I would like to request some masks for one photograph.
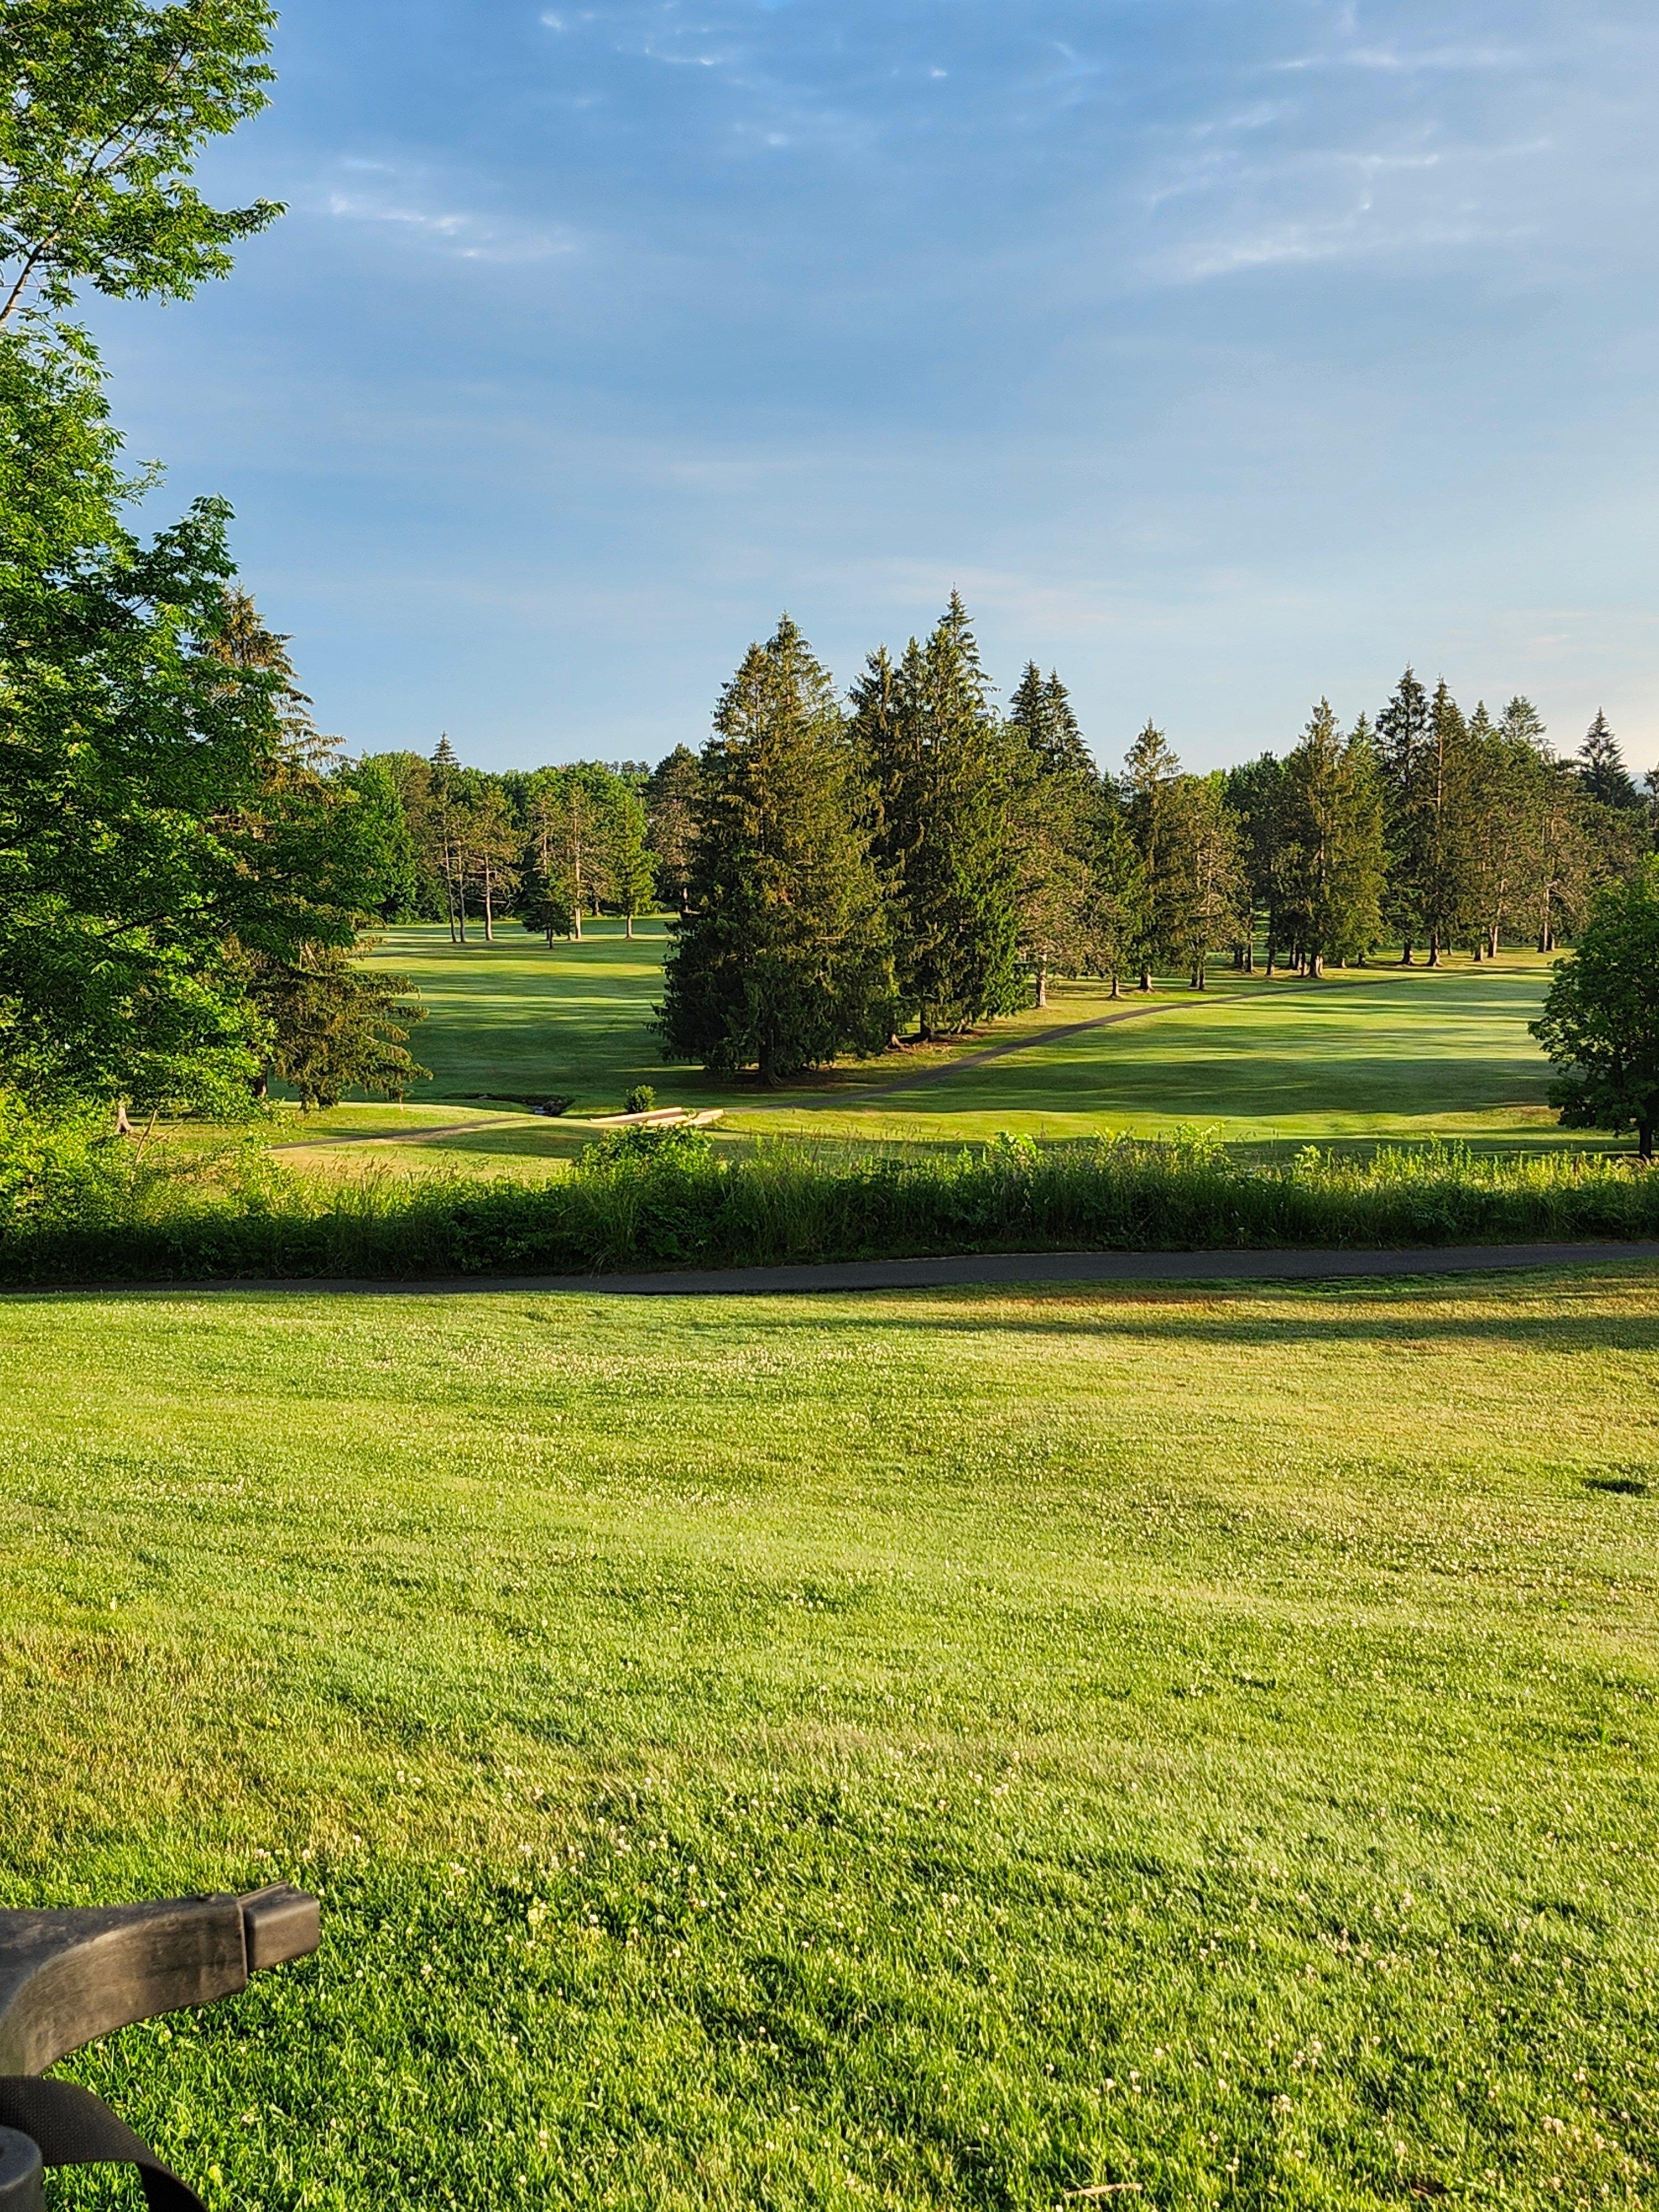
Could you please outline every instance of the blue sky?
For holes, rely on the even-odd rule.
[[[1567,750],[1603,705],[1638,769],[1659,759],[1659,439],[1655,436],[1659,12],[1647,0],[292,0],[283,14],[274,108],[211,156],[206,179],[220,196],[284,198],[291,214],[194,303],[96,309],[132,453],[167,461],[166,504],[226,492],[246,578],[294,648],[324,723],[356,750],[453,738],[481,765],[659,755],[703,736],[719,684],[787,605],[843,682],[872,646],[927,627],[957,583],[1005,693],[1028,655],[1060,667],[1098,756],[1110,765],[1150,714],[1194,767],[1289,744],[1322,691],[1347,716],[1378,706],[1407,658],[1473,702],[1528,691]]]

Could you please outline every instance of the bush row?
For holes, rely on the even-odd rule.
[[[696,1133],[632,1130],[592,1147],[574,1174],[544,1184],[374,1177],[342,1188],[285,1173],[250,1146],[227,1170],[61,1178],[49,1194],[0,1191],[1,1279],[15,1285],[271,1277],[403,1279],[500,1273],[611,1272],[1026,1249],[1137,1250],[1285,1247],[1388,1248],[1468,1243],[1659,1237],[1659,1176],[1614,1159],[1554,1155],[1488,1158],[1452,1145],[1383,1151],[1361,1160],[1310,1148],[1288,1162],[1250,1165],[1201,1138],[1158,1143],[1123,1139],[1046,1148],[1010,1137],[944,1158],[857,1155],[779,1144],[738,1158],[721,1158]]]

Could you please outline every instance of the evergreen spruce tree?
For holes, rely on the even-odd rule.
[[[410,1028],[425,1017],[425,1009],[409,997],[408,979],[360,965],[362,956],[374,948],[371,938],[351,948],[308,943],[286,961],[255,956],[249,963],[249,996],[266,1021],[266,1037],[256,1093],[264,1097],[273,1078],[293,1087],[305,1109],[336,1106],[349,1090],[399,1097],[429,1073],[406,1049]]]
[[[1265,752],[1256,759],[1227,773],[1225,800],[1238,824],[1242,874],[1241,939],[1236,963],[1244,973],[1255,972],[1255,945],[1258,929],[1265,923],[1269,970],[1280,941],[1277,902],[1278,853],[1285,767],[1272,752]]]
[[[1429,696],[1408,665],[1392,696],[1377,718],[1376,743],[1383,795],[1388,854],[1388,880],[1384,918],[1401,942],[1401,965],[1410,965],[1425,927],[1425,880],[1429,872],[1426,826],[1421,799],[1431,734],[1431,714]]]
[[[1194,990],[1206,988],[1208,960],[1216,951],[1236,940],[1241,927],[1243,878],[1237,826],[1225,804],[1224,775],[1218,772],[1206,776],[1182,775],[1169,793],[1169,837],[1166,848],[1168,898],[1164,926],[1170,947],[1186,968]]]
[[[1050,973],[1077,975],[1090,963],[1091,851],[1100,781],[1063,685],[1054,672],[1044,680],[1034,663],[1028,665],[1012,699],[1006,727],[1010,746],[1010,821],[1016,873],[1019,952],[1032,971],[1036,1006],[1046,1007]]]
[[[1010,702],[1007,721],[1037,761],[1042,774],[1068,775],[1091,786],[1097,781],[1098,772],[1083,736],[1067,691],[1055,671],[1044,678],[1035,661],[1028,663]]]
[[[1601,805],[1620,810],[1637,811],[1644,805],[1641,795],[1626,766],[1620,745],[1609,727],[1605,713],[1599,709],[1579,750],[1578,779],[1586,796]]]
[[[720,698],[693,803],[696,835],[691,851],[689,913],[675,924],[658,1025],[665,1054],[728,1073],[753,1066],[767,1085],[849,1052],[869,1055],[885,1048],[894,1022],[894,982],[878,882],[863,823],[860,769],[830,681],[787,616],[766,646],[753,645]]]
[[[1109,779],[1101,778],[1089,819],[1085,918],[1090,972],[1108,977],[1113,999],[1120,997],[1124,976],[1133,972],[1147,938],[1146,878],[1119,790]]]
[[[872,851],[890,895],[899,997],[925,1039],[1013,1009],[1018,1000],[1018,886],[1010,818],[1010,750],[994,710],[964,607],[956,593],[925,646],[912,641],[896,669],[884,653],[875,656],[854,693],[854,729],[865,757],[872,805]]]
[[[443,883],[446,913],[452,942],[465,943],[465,872],[464,857],[465,808],[460,763],[447,732],[443,732],[431,757],[429,827],[433,862]]]
[[[1429,742],[1422,760],[1416,799],[1419,822],[1419,896],[1429,945],[1429,966],[1438,966],[1443,950],[1448,950],[1463,935],[1468,910],[1469,750],[1467,723],[1443,678],[1437,684],[1431,706]]]
[[[681,744],[659,763],[647,781],[645,795],[647,819],[647,842],[655,857],[657,891],[665,906],[684,914],[689,901],[690,853],[695,836],[694,805],[699,774],[696,755]]]
[[[645,804],[634,783],[618,778],[606,815],[602,833],[603,863],[609,888],[609,901],[624,918],[626,937],[633,938],[635,920],[649,908],[655,884],[655,858],[647,843],[647,819]]]
[[[1150,991],[1153,969],[1175,954],[1179,939],[1180,856],[1177,848],[1177,789],[1182,775],[1180,761],[1163,734],[1149,719],[1127,753],[1120,787],[1129,833],[1139,859],[1144,890],[1141,910],[1141,934],[1136,954],[1140,990]]]
[[[1280,836],[1280,891],[1286,928],[1308,975],[1318,979],[1329,959],[1343,962],[1364,955],[1379,928],[1384,857],[1380,796],[1367,731],[1358,730],[1345,743],[1328,702],[1322,698],[1285,764]]]

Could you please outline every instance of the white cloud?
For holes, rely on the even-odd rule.
[[[391,227],[441,246],[454,258],[490,263],[535,262],[574,253],[579,247],[574,235],[561,228],[532,227],[465,210],[425,204],[406,182],[401,191],[329,188],[313,202],[314,211],[334,220],[366,225]],[[396,175],[391,164],[347,158],[339,166],[352,172]]]
[[[1408,74],[1429,71],[1482,70],[1511,69],[1535,64],[1540,58],[1520,48],[1486,45],[1453,44],[1414,50],[1378,46],[1346,47],[1332,52],[1287,58],[1273,65],[1278,71],[1294,72],[1347,68],[1394,74]]]

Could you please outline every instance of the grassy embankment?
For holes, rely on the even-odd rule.
[[[380,958],[412,975],[430,1010],[415,1043],[435,1078],[410,1108],[366,1104],[315,1117],[286,1135],[330,1139],[470,1124],[419,1145],[330,1143],[287,1157],[313,1172],[350,1175],[372,1164],[417,1172],[547,1174],[579,1151],[587,1133],[489,1102],[491,1094],[572,1095],[577,1114],[615,1109],[629,1085],[652,1082],[664,1103],[721,1104],[725,1141],[740,1146],[760,1133],[927,1146],[981,1141],[1003,1131],[1056,1139],[1110,1133],[1164,1136],[1183,1123],[1201,1126],[1255,1155],[1279,1155],[1307,1141],[1364,1146],[1449,1135],[1483,1150],[1601,1147],[1605,1139],[1559,1131],[1545,1101],[1549,1071],[1525,1028],[1541,1002],[1548,963],[1516,953],[1492,967],[1338,974],[1322,984],[1237,978],[1223,969],[1205,1000],[1172,986],[1146,1006],[1136,994],[1115,1005],[1097,983],[1060,983],[1050,1008],[994,1024],[963,1044],[848,1067],[774,1099],[659,1060],[648,1024],[660,985],[661,933],[629,943],[609,923],[581,946],[548,948],[514,932],[494,947],[453,948],[435,928],[392,932]],[[960,1064],[986,1048],[1107,1015],[1113,1024],[975,1064]]]
[[[1659,1877],[1655,1869],[1659,1328],[1648,1273],[1620,1268],[1480,1284],[1182,1293],[967,1293],[672,1307],[568,1299],[82,1298],[0,1305],[7,1741],[0,1840],[8,1901],[66,1901],[300,1879],[324,1890],[325,1950],[199,2020],[130,2032],[76,2064],[224,2208],[575,2207],[1030,2211],[1074,2202],[1377,2212],[1423,2200],[1532,2208],[1651,2204],[1659,2154]],[[102,2184],[77,2179],[59,2202],[112,2206]]]

